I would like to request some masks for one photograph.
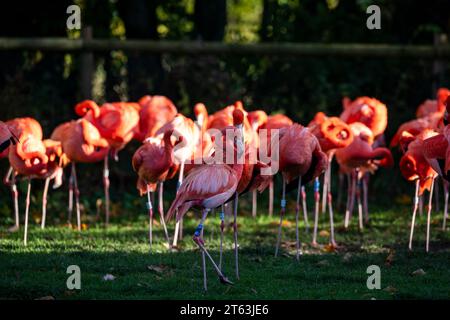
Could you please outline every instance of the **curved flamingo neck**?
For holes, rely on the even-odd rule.
[[[76,105],[75,107],[75,111],[77,115],[81,116],[85,116],[89,111],[92,111],[92,114],[94,118],[98,118],[100,115],[100,108],[94,101],[90,100],[84,100]]]

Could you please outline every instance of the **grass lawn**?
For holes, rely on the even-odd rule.
[[[179,252],[168,252],[163,243],[163,234],[159,225],[155,226],[153,251],[149,252],[147,224],[144,214],[134,221],[117,219],[107,230],[100,224],[91,223],[80,233],[60,224],[56,226],[49,222],[48,228],[42,231],[34,221],[30,222],[29,246],[24,247],[22,243],[23,231],[9,233],[4,223],[0,230],[0,298],[34,299],[49,296],[59,299],[369,299],[446,299],[450,298],[450,233],[441,231],[442,214],[433,214],[431,253],[425,254],[425,215],[419,218],[415,232],[414,251],[408,253],[407,244],[409,230],[410,210],[407,205],[390,211],[371,210],[371,224],[361,233],[357,230],[355,216],[350,231],[342,231],[342,214],[336,216],[338,251],[331,252],[323,245],[318,248],[310,247],[311,233],[306,234],[302,223],[300,228],[303,252],[300,263],[295,261],[295,226],[292,206],[284,227],[281,255],[276,260],[273,255],[278,216],[271,218],[261,214],[255,220],[247,215],[239,217],[239,235],[241,280],[235,281],[231,226],[226,227],[224,271],[236,285],[226,286],[219,283],[211,265],[207,263],[209,291],[205,294],[202,288],[201,255],[190,238],[198,221],[198,215],[192,215],[185,220],[185,235]],[[205,241],[213,256],[218,260],[219,236],[219,215],[211,215],[206,223]],[[375,264],[381,267],[381,290],[370,290],[366,288],[367,267]],[[78,265],[81,270],[81,290],[68,291],[66,287],[68,265]],[[327,229],[326,216],[321,216],[319,243],[327,244]],[[105,274],[112,274],[116,280],[106,282],[102,279]],[[425,275],[410,275],[419,268],[425,270]],[[173,220],[170,224],[170,232],[173,228]]]

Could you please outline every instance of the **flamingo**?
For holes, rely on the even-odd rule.
[[[161,138],[167,131],[173,132],[176,136],[183,137],[183,144],[174,150],[174,156],[177,162],[180,164],[178,177],[177,190],[179,189],[183,182],[185,165],[186,161],[190,160],[195,156],[201,136],[201,131],[195,123],[190,119],[178,113],[174,119],[163,126],[156,132],[156,136]],[[172,245],[172,247],[176,248],[178,239],[182,237],[182,221],[177,220]]]
[[[328,158],[328,163],[324,178],[323,191],[322,213],[325,213],[326,209],[326,201],[328,201],[328,205],[330,218],[330,244],[336,248],[336,244],[334,236],[334,224],[332,203],[331,182],[331,163],[336,149],[343,148],[349,145],[353,140],[353,135],[349,126],[337,117],[328,117],[322,112],[318,112],[308,126],[309,129],[317,138],[321,147],[322,151],[326,153]],[[313,237],[313,244],[316,243],[317,232],[314,232]],[[315,225],[313,230],[317,231],[317,226]],[[317,207],[315,212],[318,212]],[[315,221],[318,221],[317,216]]]
[[[28,221],[31,187],[31,179],[35,176],[39,176],[45,174],[48,161],[48,157],[46,154],[46,149],[44,144],[41,140],[30,134],[24,132],[19,136],[19,140],[16,144],[9,148],[9,156],[8,156],[10,164],[13,169],[13,176],[22,175],[28,178],[28,184],[26,201],[24,235],[24,245],[27,245]]]
[[[222,205],[232,197],[236,192],[242,172],[243,167],[240,163],[244,153],[244,148],[242,139],[234,137],[239,135],[243,136],[242,127],[244,119],[244,115],[241,110],[237,109],[233,111],[234,127],[228,127],[225,129],[233,132],[232,141],[227,134],[224,146],[223,155],[230,151],[230,144],[233,148],[233,164],[225,164],[223,162],[201,165],[191,170],[191,171],[180,188],[167,214],[167,220],[170,219],[177,211],[176,218],[179,221],[186,212],[193,206],[199,206],[202,210],[202,216],[201,221],[194,233],[193,240],[199,247],[202,252],[204,280],[204,289],[207,290],[205,262],[205,254],[211,262],[222,283],[227,284],[233,284],[223,273],[205,247],[205,243],[203,239],[203,226],[208,213],[212,209]]]
[[[286,209],[286,186],[291,183],[293,186],[298,179],[297,188],[296,217],[296,258],[299,262],[300,247],[298,227],[298,223],[300,204],[301,186],[318,177],[325,171],[327,164],[327,156],[321,149],[319,142],[315,136],[306,128],[298,124],[294,124],[280,131],[279,150],[279,170],[282,174],[283,180],[280,220],[278,230],[277,241],[275,251],[275,257],[277,257],[281,240],[282,224]]]
[[[391,167],[393,163],[392,153],[388,149],[381,147],[373,148],[374,136],[371,130],[365,125],[359,122],[355,122],[350,124],[354,139],[351,144],[344,148],[337,149],[335,155],[342,172],[346,173],[348,177],[351,175],[353,176],[351,191],[351,196],[349,189],[349,194],[344,226],[347,228],[349,223],[349,216],[352,211],[354,198],[356,193],[358,202],[359,218],[359,230],[363,229],[362,209],[359,188],[362,174],[376,170],[378,166],[385,167]],[[358,186],[355,184],[358,180]],[[366,214],[366,220],[368,218]]]
[[[167,123],[173,120],[173,119],[177,114],[177,108],[170,99],[164,96],[153,96],[145,95],[138,102],[141,107],[139,114],[139,129],[135,136],[136,139],[142,142],[145,138],[154,136],[159,129]]]
[[[259,148],[258,130],[267,123],[268,119],[268,117],[266,113],[262,110],[254,110],[256,111],[249,112],[247,116],[248,119],[253,130],[255,134],[255,148]],[[257,210],[257,191],[256,189],[252,191],[252,216],[256,218]]]
[[[277,114],[269,116],[266,122],[260,129],[266,129],[268,136],[267,141],[270,141],[270,134],[272,129],[280,129],[288,127],[292,125],[293,121],[288,117],[282,114]],[[274,184],[272,179],[269,185],[269,216],[272,217],[273,215],[273,210],[274,188]],[[304,214],[307,218],[306,196],[306,193],[303,185],[302,188],[301,194],[302,198],[302,205]]]
[[[416,214],[419,202],[419,197],[423,194],[424,190],[430,190],[428,207],[427,232],[426,250],[428,253],[429,245],[430,219],[432,201],[431,203],[434,181],[437,175],[425,158],[423,150],[423,140],[439,135],[435,130],[427,129],[415,137],[404,131],[401,141],[403,147],[406,151],[400,161],[400,170],[405,179],[409,181],[415,181],[416,188],[414,198],[414,204],[408,248],[412,251],[412,242],[415,223]]]
[[[94,163],[104,160],[109,151],[109,145],[107,140],[101,137],[99,130],[88,120],[82,118],[77,120],[64,123],[57,127],[54,131],[51,137],[52,140],[61,141],[63,152],[72,163],[71,170],[71,176],[69,182],[69,205],[68,210],[70,223],[73,209],[73,194],[75,194],[75,201],[77,217],[77,230],[81,231],[81,222],[79,202],[79,192],[76,171],[76,163]]]
[[[22,135],[33,135],[37,140],[42,140],[43,136],[43,132],[41,127],[38,121],[32,118],[28,117],[21,118],[17,118],[7,121],[6,124],[14,137],[19,137]],[[4,180],[5,184],[10,185],[13,200],[15,217],[15,225],[9,230],[12,231],[18,230],[19,226],[19,215],[18,196],[18,192],[15,180],[15,176],[14,171],[11,166]],[[9,153],[9,148],[5,148],[1,154],[0,152],[0,158],[8,157]]]
[[[150,193],[155,191],[158,184],[159,186],[159,209],[160,219],[163,226],[167,242],[170,249],[170,241],[164,218],[163,205],[163,185],[164,181],[173,178],[178,170],[178,166],[174,160],[173,151],[174,145],[171,141],[171,136],[174,130],[167,130],[164,134],[162,139],[151,137],[144,140],[144,144],[134,153],[132,160],[133,169],[138,175],[137,187],[141,195],[147,194],[147,207],[149,211],[149,233],[150,249],[152,245],[152,232],[153,210]],[[180,140],[184,139],[180,136]]]
[[[108,141],[112,155],[117,162],[118,152],[124,148],[138,132],[139,128],[139,115],[140,105],[136,103],[116,102],[103,104],[100,108],[93,100],[86,100],[79,103],[75,106],[75,110],[78,115],[83,117],[92,123],[99,131],[102,137]],[[104,159],[103,181],[104,183],[105,199],[106,225],[109,225],[110,206],[109,185],[110,187],[109,174],[109,158],[107,153]]]

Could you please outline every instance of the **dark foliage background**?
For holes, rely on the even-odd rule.
[[[433,97],[438,86],[449,86],[448,63],[442,64],[440,73],[434,72],[435,61],[417,59],[309,58],[292,58],[272,56],[229,56],[152,55],[117,51],[94,55],[92,87],[88,82],[89,93],[85,91],[86,83],[82,81],[82,59],[79,54],[41,52],[1,52],[0,53],[0,119],[4,120],[25,115],[34,117],[40,121],[47,137],[57,124],[75,117],[72,106],[81,99],[90,97],[100,102],[116,100],[135,100],[146,94],[161,94],[169,96],[183,113],[190,114],[193,104],[202,100],[211,112],[241,98],[249,110],[261,108],[270,113],[283,112],[305,125],[318,110],[333,114],[340,114],[342,97],[346,95],[353,98],[362,95],[374,96],[386,103],[389,109],[389,123],[386,135],[388,142],[400,123],[414,117],[416,107],[425,99]],[[93,38],[112,38],[242,42],[334,42],[412,44],[432,44],[437,34],[448,34],[450,25],[450,2],[443,0],[428,1],[344,0],[135,0],[79,0],[74,2],[82,7],[82,27],[92,26]],[[80,37],[80,32],[66,31],[66,8],[74,1],[31,1],[15,0],[3,5],[0,15],[0,37]],[[139,201],[135,195],[135,177],[130,164],[131,155],[138,145],[132,142],[121,154],[120,162],[112,165],[112,196],[117,213],[121,208],[133,209]],[[372,180],[371,189],[372,202],[377,195],[378,203],[391,204],[397,196],[413,193],[396,168],[392,170],[381,170]],[[80,182],[84,196],[84,205],[94,208],[96,199],[102,196],[100,165],[83,166],[79,168]],[[380,5],[382,14],[382,29],[374,31],[366,29],[366,7],[371,4]],[[0,192],[2,212],[9,216],[8,190],[2,186]],[[66,197],[66,192],[56,192],[49,195],[60,202],[50,204],[62,210]],[[0,173],[6,172],[7,160],[1,160]]]

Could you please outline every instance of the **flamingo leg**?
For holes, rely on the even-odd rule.
[[[75,200],[77,219],[77,230],[80,231],[81,231],[81,220],[80,207],[79,198],[80,192],[79,192],[77,179],[75,163],[72,163],[73,184],[74,188]]]
[[[178,220],[176,223],[175,228],[173,241],[172,245],[173,247],[177,247],[178,238],[180,233],[180,228],[181,220]],[[183,181],[184,171],[184,165],[185,165],[184,161],[182,161],[180,167],[179,175],[178,180],[176,193],[179,189]]]
[[[45,228],[46,218],[47,198],[48,190],[49,189],[50,177],[46,178],[44,188],[42,200],[42,212],[41,225],[41,229],[43,229]]]
[[[338,178],[338,187],[337,204],[337,209],[340,210],[341,208],[342,199],[344,183],[344,174],[340,172],[339,171]]]
[[[283,218],[285,214],[286,210],[286,182],[283,176],[282,196],[281,203],[280,220],[278,228],[277,240],[276,244],[275,253],[275,258],[276,256],[277,258],[280,245],[282,232],[282,224]]]
[[[207,278],[206,263],[206,259],[205,252],[203,251],[201,252],[202,256],[202,260],[203,278],[204,287],[205,293],[207,290]],[[200,236],[203,242],[204,236],[204,227],[201,231],[201,235]]]
[[[367,225],[369,222],[368,201],[368,183],[369,177],[367,172],[363,177],[362,180],[363,198],[363,203],[364,217],[364,221]]]
[[[108,154],[107,154],[104,159],[103,178],[104,187],[105,199],[105,225],[107,226],[109,225],[110,209],[110,195],[109,190],[110,186],[109,173],[109,158]]]
[[[300,255],[300,249],[299,230],[299,215],[300,207],[301,187],[301,175],[299,178],[297,194],[296,205],[296,257],[297,261],[299,261]]]
[[[235,265],[236,277],[238,281],[239,279],[239,269],[238,250],[239,246],[238,245],[238,230],[237,221],[238,201],[238,194],[236,191],[235,195],[234,204],[234,221],[233,225],[234,235],[234,241],[235,261]]]
[[[442,230],[445,231],[446,229],[446,220],[448,216],[448,208],[449,190],[449,184],[447,181],[443,180],[444,194],[444,208],[443,221]]]
[[[309,225],[307,209],[306,196],[305,186],[301,186],[302,207],[304,217],[305,229],[306,233],[309,233]]]
[[[147,208],[149,216],[149,240],[150,250],[152,250],[153,234],[153,209],[150,192],[150,187],[148,183],[147,186]]]
[[[323,182],[322,195],[322,205],[321,210],[322,208],[322,214],[325,214],[327,205],[327,196],[329,186],[328,185],[328,172],[330,167],[330,163],[328,160],[328,164],[324,174]]]
[[[319,210],[320,194],[319,189],[320,191],[320,183],[318,178],[316,178],[314,183],[314,187],[315,207],[315,215],[314,224],[313,237],[312,244],[313,246],[317,245],[317,234],[319,215]]]
[[[349,225],[350,215],[350,206],[352,190],[352,181],[350,173],[347,173],[347,184],[348,188],[347,193],[346,212],[345,213],[344,228],[347,229]]]
[[[69,195],[68,214],[68,223],[71,224],[72,219],[73,207],[74,189],[73,173],[73,169],[72,168],[69,180]]]
[[[24,237],[23,241],[25,246],[27,246],[28,229],[29,211],[30,203],[31,185],[31,178],[28,179],[28,184],[26,201],[25,218],[24,233]]]
[[[419,198],[419,213],[421,217],[423,215],[424,203],[424,195],[422,194]]]
[[[439,181],[437,180],[435,180],[434,193],[433,197],[434,197],[435,202],[435,206],[436,212],[439,212],[440,210],[440,198],[439,185]]]
[[[331,184],[328,189],[327,199],[328,203],[329,212],[330,224],[330,242],[331,246],[336,247],[337,245],[335,241],[334,228],[334,221],[333,210],[332,199]],[[329,175],[329,179],[331,182],[331,165],[330,167]]]
[[[350,219],[352,218],[356,194],[357,188],[357,173],[355,169],[352,174],[352,190],[350,202]]]
[[[194,234],[193,239],[193,240],[199,247],[206,256],[210,261],[219,277],[220,282],[224,284],[233,284],[222,272],[209,253],[205,247],[203,238],[201,236],[201,232],[203,228],[204,222],[206,218],[209,211],[209,209],[204,209],[203,212],[201,221],[197,227]]]
[[[164,183],[162,182],[159,183],[158,198],[158,209],[160,217],[161,224],[162,224],[166,239],[169,248],[169,250],[171,245],[170,240],[168,233],[167,227],[165,222],[164,213],[163,193],[163,187]]]
[[[253,190],[252,195],[252,217],[255,218],[257,214],[257,190]]]
[[[428,205],[427,212],[427,225],[426,244],[426,252],[429,252],[430,231],[431,217],[432,203],[433,191],[434,187],[434,183],[435,179],[433,177],[432,180],[431,187],[430,189]]]
[[[10,185],[13,202],[14,208],[14,212],[15,222],[14,226],[9,229],[9,231],[13,232],[18,230],[20,225],[19,216],[19,215],[18,192],[16,182],[16,176],[14,171],[12,167],[10,167],[4,180],[5,184],[9,184]]]
[[[274,190],[274,185],[273,178],[272,178],[269,185],[269,217],[271,217],[273,216],[273,212]]]
[[[359,230],[362,231],[363,231],[363,211],[361,197],[361,177],[360,172],[358,172],[356,173],[357,177],[357,185],[356,196],[357,200],[358,212]]]
[[[412,217],[411,225],[409,242],[408,249],[411,250],[412,250],[412,242],[415,225],[415,221],[418,207],[419,203],[419,194],[418,196],[419,190],[419,181],[417,178],[416,183],[416,185],[414,199],[414,205]]]
[[[219,266],[220,270],[222,270],[223,252],[223,244],[225,221],[224,223],[225,216],[224,210],[224,204],[223,206],[222,204],[221,209],[219,216],[221,221],[220,224],[220,247],[219,262]]]

